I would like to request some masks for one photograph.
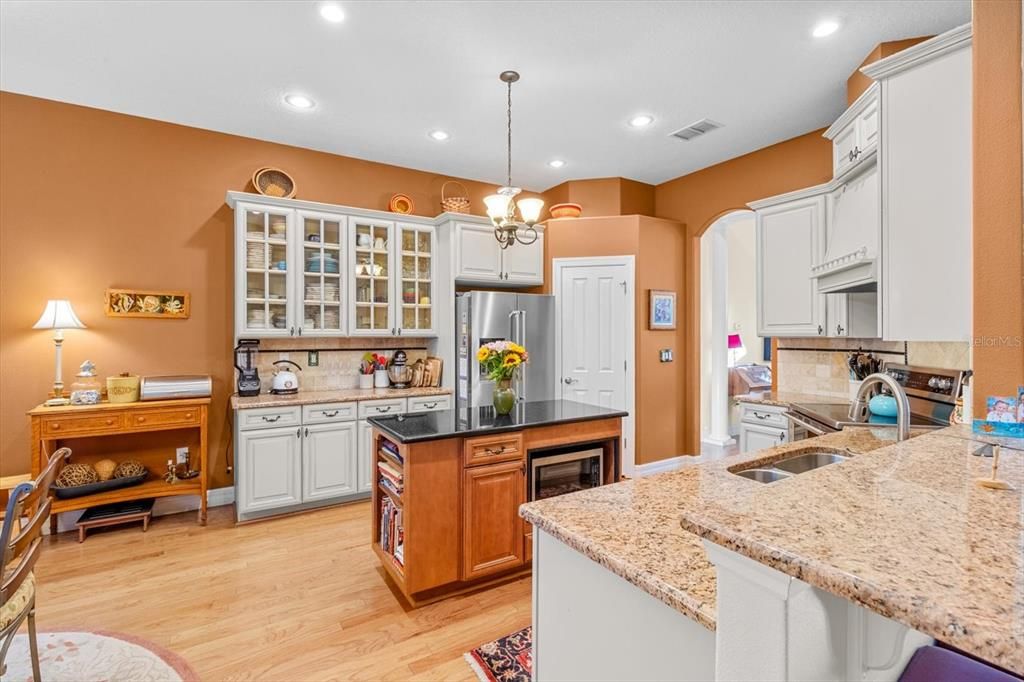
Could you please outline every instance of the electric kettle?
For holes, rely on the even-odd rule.
[[[278,367],[280,365],[292,365],[296,370],[301,371],[301,367],[295,362],[288,360],[279,360],[272,363],[276,368],[275,373],[272,378],[272,386],[270,392],[273,394],[294,394],[298,392],[299,388],[299,384],[297,374],[289,369]]]

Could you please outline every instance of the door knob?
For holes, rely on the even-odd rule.
[[[578,383],[578,380],[570,377],[565,377],[563,380],[566,385],[570,385],[576,383]]]

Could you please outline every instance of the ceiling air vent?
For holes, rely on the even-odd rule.
[[[723,124],[705,118],[671,133],[670,135],[685,141],[689,141],[723,126]]]

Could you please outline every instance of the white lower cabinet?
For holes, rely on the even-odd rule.
[[[369,493],[372,489],[372,463],[373,459],[372,444],[372,427],[368,421],[359,421],[358,426],[357,491],[361,493]]]
[[[301,503],[302,489],[301,427],[279,427],[241,432],[238,441],[239,460],[236,475],[236,492],[237,510],[239,515],[293,505]]]
[[[357,429],[354,421],[340,424],[323,424],[304,427],[302,449],[302,467],[303,471],[302,502],[308,502],[344,496],[357,492]]]
[[[795,430],[785,413],[789,409],[785,406],[740,403],[740,425],[739,446],[741,452],[752,452],[776,446],[806,437],[806,431],[801,428]]]
[[[784,428],[770,427],[741,423],[740,430],[740,452],[752,452],[777,446],[788,442],[788,430]]]

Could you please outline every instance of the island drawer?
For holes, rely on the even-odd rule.
[[[236,411],[238,426],[239,430],[247,430],[291,426],[297,426],[301,424],[301,406],[292,407],[277,407],[246,409],[241,409]]]
[[[408,399],[408,412],[412,413],[438,411],[451,409],[451,396],[447,395],[439,395],[435,396],[427,396],[413,397]]]
[[[522,433],[512,433],[469,438],[464,441],[464,466],[474,466],[521,459],[524,457]]]
[[[303,406],[302,418],[303,424],[311,424],[350,421],[357,420],[357,404],[353,402],[346,402],[342,403],[316,404]]]
[[[407,406],[406,398],[396,398],[394,399],[386,399],[367,401],[360,401],[358,404],[358,415],[359,419],[366,419],[367,417],[402,414],[406,412]]]
[[[782,428],[788,428],[789,424],[785,414],[786,408],[782,407],[760,405],[741,403],[741,420],[747,423]]]

